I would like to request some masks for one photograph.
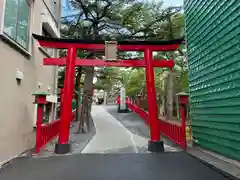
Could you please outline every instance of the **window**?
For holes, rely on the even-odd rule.
[[[29,18],[30,14],[30,6],[28,0],[6,0],[5,12],[4,21],[4,26],[3,31],[5,35],[6,35],[19,44],[19,45],[28,50],[29,42],[29,26],[30,22]]]

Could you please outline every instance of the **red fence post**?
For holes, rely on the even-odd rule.
[[[74,67],[75,69],[76,53],[76,48],[72,47],[68,49],[68,55],[66,61],[66,68],[64,84],[63,99],[63,103],[61,108],[62,112],[60,114],[60,127],[58,143],[55,147],[55,153],[58,154],[64,154],[70,152],[69,136],[70,126],[72,115],[72,101],[74,85],[74,80],[75,72]]]
[[[144,52],[144,58],[146,65],[146,72],[145,70],[146,76],[147,93],[148,101],[149,122],[150,128],[150,136],[151,140],[149,142],[148,146],[148,150],[154,152],[163,152],[164,150],[164,148],[163,141],[160,141],[160,131],[159,122],[157,116],[156,94],[155,83],[154,68],[152,65],[153,60],[152,57],[152,50],[150,49],[146,49]]]
[[[36,129],[36,153],[39,153],[42,145],[41,130],[43,114],[43,108],[46,103],[47,105],[46,98],[46,97],[48,94],[44,92],[37,92],[35,93],[31,94],[35,96],[35,102],[33,103],[37,104],[37,121],[36,126],[37,124]]]
[[[186,93],[178,93],[177,96],[179,96],[180,113],[181,122],[182,136],[182,143],[180,144],[183,149],[186,149],[187,148],[186,135],[186,113],[188,101],[188,96],[190,96]]]

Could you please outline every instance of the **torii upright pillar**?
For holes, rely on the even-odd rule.
[[[58,154],[65,154],[69,152],[70,152],[71,148],[69,142],[69,136],[70,126],[72,114],[72,100],[74,88],[74,82],[75,72],[74,67],[75,69],[76,53],[76,48],[74,47],[70,47],[72,48],[68,48],[68,54],[66,60],[66,68],[64,84],[63,99],[62,101],[65,102],[61,105],[60,120],[60,128],[58,142],[55,147],[55,153]]]
[[[150,138],[148,146],[148,150],[152,152],[164,152],[164,145],[163,141],[160,140],[160,131],[159,122],[157,116],[158,115],[157,108],[156,94],[155,83],[154,68],[152,65],[153,58],[152,57],[152,50],[150,49],[146,49],[144,52],[144,58],[146,65],[146,70],[145,68],[146,76],[147,95],[148,107],[149,118],[150,132]]]

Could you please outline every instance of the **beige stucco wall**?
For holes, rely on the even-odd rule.
[[[38,49],[38,44],[35,40],[31,40],[33,44],[31,45],[32,52],[30,57],[24,54],[17,48],[7,41],[2,41],[0,38],[0,57],[2,63],[0,66],[0,138],[0,163],[13,157],[35,146],[35,133],[33,128],[34,108],[33,102],[34,100],[31,93],[37,90],[37,86],[38,82],[42,82],[41,91],[47,91],[48,86],[54,87],[54,76],[56,73],[56,68],[52,66],[43,66],[42,59],[47,56]],[[40,0],[35,2],[34,19],[31,31],[38,34],[41,34],[41,10],[44,6]],[[17,68],[24,73],[24,78],[21,83],[21,85],[18,85],[16,79],[16,70]],[[0,1],[0,18],[2,14],[2,1]]]

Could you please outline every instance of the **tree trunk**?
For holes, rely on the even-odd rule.
[[[80,95],[81,97],[80,88],[80,83],[82,72],[82,67],[79,67],[77,71],[76,81],[75,86],[75,90],[77,91],[76,96],[76,121],[80,121],[80,113],[79,111],[80,107],[79,109],[80,105]]]
[[[109,98],[109,97],[112,87],[113,86],[109,87],[108,87],[105,92],[104,95],[104,102],[107,106]]]
[[[168,79],[167,77],[168,81],[167,96],[167,118],[168,120],[172,120],[173,118],[173,99],[174,101],[173,97],[174,98],[173,94],[174,90],[173,76],[173,72],[171,70],[168,75]]]
[[[80,116],[80,119],[78,128],[77,133],[86,133],[87,132],[85,127],[84,124],[84,119],[85,121],[84,114],[84,110],[85,112],[84,108],[83,103],[84,105],[85,98],[83,95],[82,100],[82,105],[79,116]]]
[[[108,103],[108,91],[105,91],[104,94],[104,105],[107,105]]]
[[[82,109],[83,113],[81,113],[81,115],[80,119],[83,119],[83,127],[84,129],[86,123],[87,128],[88,132],[90,130],[90,126],[91,110],[92,104],[93,86],[94,68],[95,67],[90,67],[92,68],[87,68],[87,70],[84,81],[84,94],[83,98]],[[93,29],[92,36],[92,40],[95,40],[96,36],[98,35],[97,26],[96,22],[94,22],[92,27]],[[92,50],[92,52],[90,56],[88,57],[94,59],[96,56],[95,50]]]
[[[93,88],[93,74],[94,68],[89,68],[86,74],[84,81],[84,99],[83,103],[84,117],[84,122],[86,123],[88,131],[90,128],[89,123],[91,115],[92,100]]]

